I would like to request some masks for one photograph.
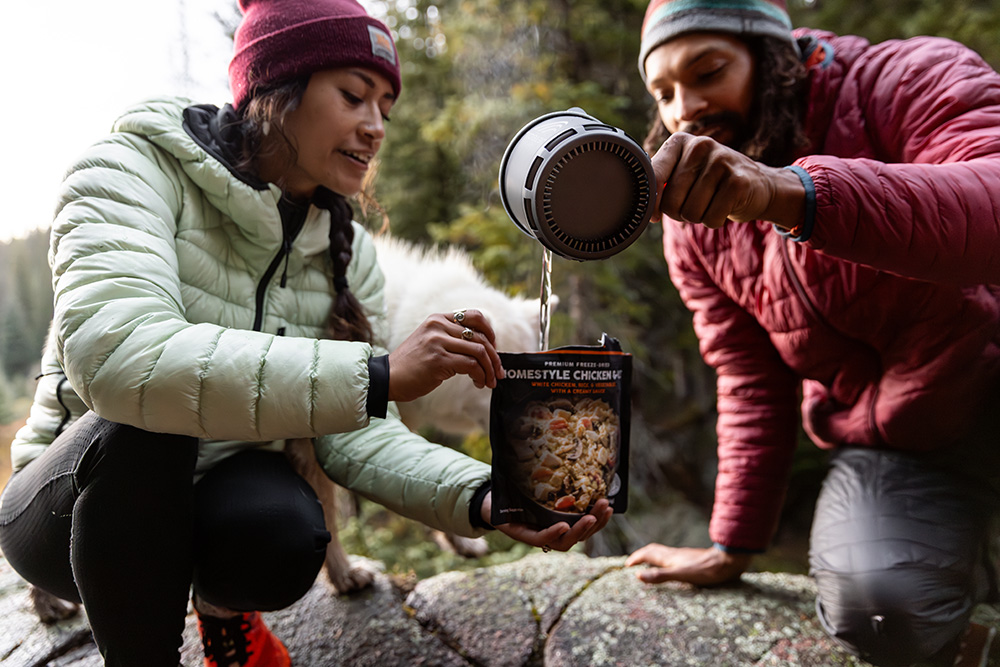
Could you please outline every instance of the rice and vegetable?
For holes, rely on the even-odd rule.
[[[601,399],[584,398],[574,403],[567,399],[558,399],[548,402],[535,401],[527,405],[523,416],[518,419],[511,432],[511,445],[516,462],[517,478],[523,491],[545,507],[562,512],[585,512],[593,502],[608,495],[608,488],[615,471],[619,436],[618,417],[607,403]]]

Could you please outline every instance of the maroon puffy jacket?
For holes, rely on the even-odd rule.
[[[719,469],[710,531],[713,541],[728,548],[765,549],[776,528],[796,439],[799,406],[806,431],[820,447],[848,444],[918,450],[946,447],[962,437],[974,416],[987,408],[985,396],[1000,377],[1000,290],[979,283],[1000,281],[1000,77],[967,47],[939,38],[922,38],[871,45],[859,38],[811,32],[824,41],[826,60],[812,68],[806,128],[813,145],[795,164],[807,170],[815,186],[816,217],[812,238],[805,244],[786,239],[765,222],[730,224],[719,230],[664,221],[664,248],[672,279],[692,312],[703,356],[717,372]]]

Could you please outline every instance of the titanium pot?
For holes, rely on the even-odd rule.
[[[621,251],[637,239],[652,218],[655,198],[652,188],[655,179],[650,159],[639,145],[620,129],[602,123],[575,106],[566,111],[543,115],[524,126],[511,141],[502,158],[499,175],[499,188],[502,202],[509,216],[520,229],[557,255],[578,261],[603,259]]]

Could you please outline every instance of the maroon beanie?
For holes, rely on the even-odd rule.
[[[258,88],[286,82],[321,70],[349,66],[361,66],[370,68],[386,76],[398,97],[401,86],[398,54],[388,29],[383,23],[370,16],[356,0],[238,0],[244,17],[235,34],[235,53],[228,69],[234,105],[238,110]]]

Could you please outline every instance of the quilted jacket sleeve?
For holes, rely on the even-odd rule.
[[[694,325],[704,359],[717,372],[717,406],[718,470],[710,530],[711,540],[723,547],[736,550],[761,551],[767,547],[775,531],[787,486],[787,480],[797,437],[797,380],[780,358],[766,333],[750,315],[739,307],[708,278],[699,257],[675,225],[665,220],[664,244],[671,277],[686,304],[694,312]]]
[[[938,38],[918,38],[871,46],[844,75],[825,146],[795,163],[807,171],[816,189],[816,219],[809,245],[826,253],[908,277],[965,284],[1000,283],[1000,76],[974,52],[957,43]]]
[[[208,323],[193,324],[185,319],[175,241],[175,222],[182,211],[205,203],[186,197],[185,182],[175,162],[149,142],[133,134],[118,133],[88,150],[66,177],[53,229],[50,256],[55,291],[54,340],[58,361],[81,399],[101,417],[157,432],[172,432],[208,439],[259,441],[311,436],[355,429],[366,425],[367,362],[372,347],[362,343],[284,337]],[[272,192],[247,189],[245,197],[276,197]]]
[[[390,403],[389,412],[385,419],[373,419],[368,427],[357,431],[318,438],[315,443],[317,458],[329,477],[339,484],[404,516],[414,519],[432,527],[470,537],[480,536],[486,531],[471,525],[469,515],[470,502],[477,489],[490,479],[490,466],[450,448],[430,442],[409,430],[400,420],[395,404]]]

